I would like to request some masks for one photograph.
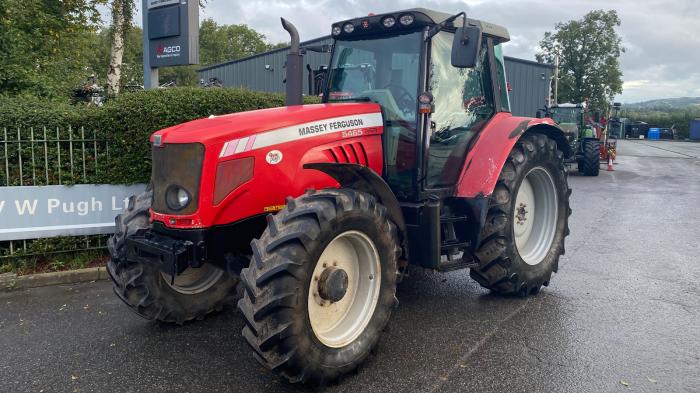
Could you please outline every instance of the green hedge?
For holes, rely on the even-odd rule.
[[[210,116],[266,108],[284,106],[284,95],[255,92],[242,89],[227,89],[176,88],[153,90],[122,94],[117,99],[107,102],[104,107],[99,108],[44,101],[32,97],[0,98],[0,128],[5,127],[10,131],[19,128],[26,134],[31,127],[38,131],[45,127],[50,130],[84,127],[87,134],[97,133],[98,138],[110,140],[109,170],[99,182],[107,184],[126,184],[147,182],[150,175],[150,154],[149,137],[154,131],[185,122]],[[308,97],[306,103],[319,102],[316,97]]]

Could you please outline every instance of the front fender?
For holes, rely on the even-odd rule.
[[[304,169],[312,169],[320,171],[328,175],[337,181],[341,186],[355,189],[372,195],[383,205],[387,208],[387,212],[391,220],[395,223],[402,234],[405,234],[406,227],[404,218],[398,200],[391,189],[381,176],[368,167],[362,165],[339,163],[310,163],[303,166]]]
[[[567,143],[564,133],[552,119],[546,118],[540,119],[520,117],[514,117],[509,113],[497,113],[475,138],[468,153],[457,184],[455,190],[455,197],[472,198],[489,197],[494,189],[504,164],[513,147],[523,134],[527,132],[533,132],[545,134],[556,141],[560,150],[568,157],[573,153]]]

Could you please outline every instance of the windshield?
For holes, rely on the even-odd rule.
[[[578,124],[579,120],[581,108],[572,107],[570,108],[552,108],[552,119],[560,124],[567,123],[571,123]]]
[[[328,100],[334,102],[361,99],[374,101],[382,105],[388,120],[399,120],[414,121],[418,89],[420,66],[421,32],[414,32],[402,35],[351,41],[337,41],[330,68]]]
[[[406,198],[413,194],[416,188],[417,98],[419,89],[421,48],[423,47],[422,35],[419,31],[405,34],[380,37],[374,36],[370,39],[346,41],[336,40],[333,58],[330,65],[327,101],[332,102],[339,102],[351,100],[363,100],[375,102],[381,105],[384,121],[384,131],[382,136],[385,170],[385,179],[399,198]]]

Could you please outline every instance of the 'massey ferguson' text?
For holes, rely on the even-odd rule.
[[[344,120],[326,123],[315,124],[307,126],[302,127],[298,128],[299,136],[303,136],[333,131],[340,131],[345,129],[350,128],[362,127],[364,124],[362,119],[347,119],[349,120]]]

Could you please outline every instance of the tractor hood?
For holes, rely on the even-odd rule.
[[[201,143],[207,146],[226,142],[233,139],[240,138],[293,126],[310,124],[310,132],[320,132],[318,128],[313,128],[314,123],[327,119],[332,119],[342,122],[345,117],[353,121],[353,115],[360,115],[380,113],[380,105],[371,103],[336,103],[334,104],[319,104],[282,107],[243,112],[195,120],[155,132],[151,137],[151,143],[158,139],[161,144],[179,143]]]

